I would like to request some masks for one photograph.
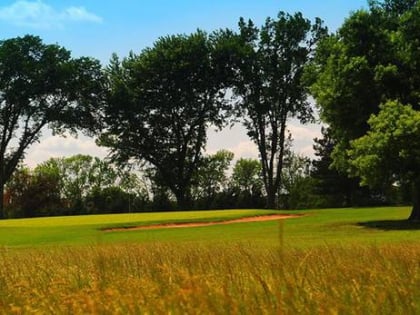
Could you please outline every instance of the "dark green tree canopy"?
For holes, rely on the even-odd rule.
[[[263,185],[261,178],[261,166],[260,162],[256,159],[248,158],[240,158],[235,164],[232,174],[232,183],[233,187],[245,192],[252,194],[253,191],[260,191]]]
[[[417,178],[419,177],[416,122],[420,101],[420,78],[419,73],[420,43],[418,39],[420,32],[420,2],[409,0],[387,0],[380,2],[371,0],[369,10],[363,10],[352,13],[337,33],[322,41],[317,52],[315,60],[308,72],[314,75],[313,93],[321,111],[321,118],[330,125],[333,139],[336,143],[332,155],[335,167],[343,171],[352,170],[353,175],[360,176],[363,184],[368,184],[373,187],[395,184],[412,184],[414,193],[413,197],[414,205],[411,219],[420,219],[420,202],[418,197],[420,189]]]
[[[336,144],[333,154],[335,167],[344,170],[348,169],[346,152],[350,141],[364,135],[370,127],[367,122],[371,114],[379,113],[379,105],[387,100],[398,100],[405,104],[413,104],[416,108],[420,102],[419,93],[420,81],[418,65],[419,47],[417,36],[420,30],[419,16],[420,5],[419,1],[403,0],[391,0],[382,2],[371,2],[370,9],[353,12],[341,27],[337,33],[326,38],[319,44],[314,61],[311,66],[307,68],[313,79],[311,91],[319,106],[321,117],[330,127]]]
[[[206,141],[206,130],[210,125],[220,127],[224,122],[224,111],[227,107],[224,95],[224,83],[217,64],[212,60],[216,49],[205,33],[198,31],[194,34],[171,36],[160,38],[151,48],[147,48],[138,55],[132,54],[121,62],[115,55],[108,69],[108,76],[110,89],[108,103],[105,109],[105,130],[100,137],[100,144],[110,148],[114,158],[124,161],[131,159],[146,161],[154,166],[167,187],[174,193],[181,207],[186,207],[190,196],[191,180],[199,164]]]
[[[368,193],[366,187],[362,188],[359,185],[359,180],[356,178],[349,178],[347,172],[341,172],[336,169],[331,167],[332,161],[331,155],[336,144],[335,140],[331,137],[331,128],[321,128],[322,138],[315,138],[313,147],[316,159],[312,161],[311,176],[315,180],[314,193],[328,199],[329,205],[335,207],[358,205],[358,197],[362,196],[367,199],[367,196],[363,196]]]
[[[381,106],[381,111],[376,115],[372,115],[368,122],[371,128],[365,136],[352,141],[352,148],[350,151],[351,163],[355,168],[356,174],[361,176],[363,185],[379,186],[386,182],[407,181],[418,181],[418,175],[420,172],[420,143],[418,140],[420,137],[420,111],[414,110],[411,106],[391,101]]]
[[[203,157],[195,175],[193,179],[193,189],[195,198],[205,200],[207,207],[211,205],[217,194],[227,187],[228,181],[227,172],[234,157],[233,153],[226,150],[219,150],[214,154]]]
[[[387,183],[394,184],[411,184],[413,189],[413,197],[414,207],[411,215],[411,219],[420,220],[420,132],[420,111],[415,110],[410,106],[395,102],[390,101],[380,107],[381,109],[378,115],[372,115],[368,122],[371,128],[365,136],[351,142],[351,150],[349,150],[350,162],[353,169],[353,173],[361,177],[363,184],[375,187],[382,186]]]
[[[372,11],[377,9],[382,10],[391,15],[400,15],[411,9],[417,4],[418,0],[385,0],[381,1],[377,0],[369,0],[369,5]]]
[[[308,101],[308,88],[303,76],[305,66],[309,61],[313,50],[319,38],[326,33],[321,20],[317,19],[313,24],[299,13],[292,15],[280,12],[276,19],[268,18],[261,28],[255,27],[253,22],[241,19],[239,23],[239,34],[235,37],[239,47],[236,51],[236,62],[234,66],[238,69],[234,86],[234,92],[238,97],[239,113],[250,138],[254,141],[258,148],[260,155],[264,185],[267,195],[267,207],[276,208],[276,195],[281,183],[281,174],[286,136],[287,124],[290,118],[298,118],[304,123],[312,118],[312,109]]]
[[[61,133],[65,130],[75,131],[80,128],[91,131],[96,129],[99,116],[99,109],[103,99],[103,83],[101,66],[98,61],[84,57],[76,59],[71,58],[70,52],[57,45],[45,45],[39,37],[27,36],[0,41],[0,187],[1,191],[23,157],[26,149],[40,138],[42,127],[49,126],[57,133]],[[0,202],[2,206],[2,197]]]

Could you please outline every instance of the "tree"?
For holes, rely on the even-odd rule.
[[[102,90],[102,74],[101,67],[98,61],[84,57],[76,59],[72,59],[69,51],[57,45],[49,45],[43,44],[40,37],[26,36],[0,41],[0,216],[3,216],[3,200],[4,186],[11,177],[29,146],[38,141],[41,135],[41,130],[46,126],[51,127],[55,133],[63,133],[66,129],[74,132],[78,127],[87,130],[95,130],[99,106],[103,99]]]
[[[347,172],[352,166],[348,163],[355,158],[349,156],[352,141],[369,134],[370,125],[368,121],[372,114],[378,116],[381,109],[380,105],[391,100],[407,105],[412,104],[414,110],[420,109],[420,71],[418,61],[420,57],[420,45],[417,35],[420,31],[420,2],[411,0],[386,0],[384,1],[370,1],[369,10],[360,10],[352,13],[337,33],[324,40],[319,45],[313,65],[308,68],[313,75],[314,83],[311,89],[321,112],[321,118],[330,126],[333,138],[336,143],[332,155],[334,167],[342,172]],[[389,174],[387,168],[382,171]],[[382,185],[382,189],[390,189]],[[363,174],[359,171],[354,174]],[[389,180],[383,182],[390,184]]]
[[[241,45],[237,54],[237,61],[236,66],[238,70],[234,91],[238,98],[240,113],[249,136],[256,144],[259,151],[264,185],[267,195],[267,208],[276,208],[276,196],[281,184],[281,176],[285,147],[287,125],[290,118],[297,117],[302,123],[312,119],[312,111],[307,96],[307,87],[303,78],[303,71],[318,40],[326,31],[322,26],[321,20],[317,18],[313,25],[299,13],[292,15],[280,12],[276,20],[268,18],[263,26],[258,30],[251,21],[245,22],[242,18],[239,23]]]
[[[235,208],[258,208],[264,206],[264,200],[262,191],[263,185],[260,162],[256,159],[248,158],[241,158],[235,162],[231,178],[231,184],[234,194],[232,197],[236,199]]]
[[[383,10],[387,13],[396,16],[403,14],[407,11],[414,7],[418,1],[419,0],[386,0],[382,1],[374,0],[368,0],[369,4],[372,9],[378,9]]]
[[[37,172],[24,167],[19,167],[8,182],[6,186],[7,191],[10,197],[10,201],[5,208],[8,217],[27,217],[42,216],[62,214],[63,205],[60,193],[60,175],[54,169],[47,172]]]
[[[153,166],[162,182],[176,197],[179,208],[188,208],[191,203],[191,191],[192,179],[201,161],[203,149],[206,143],[206,129],[210,126],[222,127],[224,121],[223,110],[227,108],[224,96],[224,80],[217,63],[213,61],[214,46],[205,33],[198,31],[193,34],[162,37],[150,48],[145,49],[138,55],[132,54],[121,62],[114,56],[108,69],[109,91],[109,98],[105,109],[105,128],[100,137],[99,144],[110,148],[114,158],[121,161],[133,159],[137,161],[145,161]]]
[[[200,199],[205,201],[205,208],[210,208],[217,193],[221,192],[227,185],[228,179],[226,173],[234,156],[232,152],[225,150],[218,150],[215,154],[206,156],[203,159],[196,173],[194,180],[195,184],[194,190],[196,199]]]
[[[5,186],[5,193],[4,195],[6,200],[4,200],[4,218],[20,217],[24,217],[25,215],[23,212],[21,204],[22,197],[30,184],[31,178],[31,170],[27,167],[19,165]]]
[[[50,173],[54,172],[59,174],[60,178],[60,192],[63,199],[67,200],[70,206],[74,210],[79,211],[84,208],[83,201],[89,192],[94,189],[99,190],[109,186],[113,185],[117,178],[117,174],[110,164],[103,161],[98,158],[87,155],[76,155],[70,157],[52,158],[40,164],[35,168],[35,172],[41,174]]]
[[[255,191],[260,191],[263,185],[261,178],[261,165],[258,160],[250,158],[241,158],[237,160],[233,169],[232,176],[231,184],[235,187],[244,192],[251,194]]]
[[[121,190],[120,196],[124,195],[128,198],[129,193],[136,196],[145,195],[144,188],[137,174],[125,169],[119,169],[109,161],[87,155],[80,155],[58,158],[52,158],[38,165],[33,172],[36,174],[58,174],[59,181],[57,184],[62,199],[66,201],[71,210],[78,213],[81,211],[89,211],[86,206],[86,198],[94,192],[97,200],[108,192],[112,194],[118,195],[118,189]],[[106,211],[100,209],[100,205],[96,205],[96,212]],[[127,201],[127,210],[130,206]]]
[[[86,197],[87,209],[89,213],[118,213],[131,212],[134,207],[137,206],[137,197],[135,194],[131,194],[125,191],[120,187],[114,186],[110,186],[103,189],[92,189]]]
[[[411,0],[388,0],[384,1],[370,1],[369,10],[360,10],[352,13],[336,33],[322,40],[319,44],[312,65],[307,68],[307,73],[311,73],[313,81],[311,92],[319,107],[322,120],[329,125],[335,145],[332,155],[334,167],[344,173],[349,167],[347,154],[351,141],[365,135],[369,128],[368,120],[371,115],[379,113],[379,105],[387,100],[398,100],[405,104],[420,105],[420,96],[419,92],[420,80],[418,65],[419,47],[417,35],[420,30],[419,15],[420,2]]]
[[[345,170],[337,170],[333,165],[332,153],[335,147],[336,143],[332,136],[331,128],[321,128],[322,138],[314,138],[314,144],[313,146],[316,158],[312,162],[311,177],[315,180],[313,193],[319,197],[318,204],[322,207],[345,207],[363,205],[370,199],[370,191],[365,187],[360,187],[359,183],[359,179],[354,177],[350,178]]]
[[[304,178],[309,177],[311,169],[310,158],[297,154],[290,150],[289,149],[284,158],[284,164],[282,172],[282,184],[281,189],[290,194],[293,188],[297,186],[299,181]]]
[[[367,134],[351,142],[351,150],[349,150],[350,161],[354,173],[362,178],[362,184],[374,187],[382,186],[387,183],[390,184],[411,184],[413,193],[413,208],[409,220],[420,221],[420,176],[420,111],[414,110],[411,106],[402,104],[394,101],[390,101],[381,106],[381,111],[376,115],[372,115],[368,121],[370,129]]]
[[[144,183],[140,180],[140,174],[129,169],[120,169],[109,161],[86,155],[76,155],[71,157],[52,158],[38,165],[32,170],[26,167],[20,167],[11,178],[6,186],[6,190],[11,201],[7,210],[21,216],[59,215],[68,214],[117,212],[142,210],[148,200],[148,196]]]

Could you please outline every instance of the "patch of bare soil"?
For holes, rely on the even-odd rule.
[[[259,216],[247,217],[236,219],[222,221],[208,222],[190,222],[168,223],[156,224],[144,226],[135,226],[116,228],[107,228],[103,230],[109,232],[118,231],[144,230],[158,229],[167,228],[177,228],[198,227],[218,225],[222,225],[238,223],[251,222],[272,221],[298,217],[301,215],[288,215],[280,214],[278,215],[265,215]]]

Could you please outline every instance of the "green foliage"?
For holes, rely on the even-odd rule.
[[[371,1],[369,11],[361,10],[352,13],[340,28],[337,33],[322,40],[318,47],[314,61],[307,69],[310,77],[313,81],[311,91],[319,106],[322,118],[330,127],[336,144],[332,155],[335,167],[343,172],[349,168],[347,152],[350,141],[365,135],[369,128],[367,121],[372,114],[377,114],[380,110],[379,105],[388,100],[397,100],[405,104],[413,104],[416,108],[420,102],[419,84],[420,80],[418,64],[419,50],[417,35],[420,30],[419,16],[420,10],[420,2],[411,0],[392,0],[388,1]]]
[[[60,188],[60,192],[63,198],[69,203],[72,210],[78,212],[84,208],[83,201],[89,191],[96,190],[100,190],[106,187],[112,186],[118,179],[118,175],[115,169],[109,163],[99,159],[99,158],[86,155],[76,155],[71,157],[61,158],[52,158],[42,163],[35,168],[35,172],[41,174],[51,173],[53,172],[58,173],[61,183]]]
[[[286,192],[290,192],[293,186],[295,186],[301,179],[309,176],[310,172],[311,164],[310,159],[302,155],[293,152],[289,150],[286,154],[283,162],[284,164],[282,172],[282,189]]]
[[[381,0],[383,1],[375,0],[369,0],[369,5],[372,11],[373,10],[383,10],[389,14],[394,15],[400,15],[413,8],[418,2],[418,0]]]
[[[410,106],[395,102],[388,102],[381,107],[381,111],[377,115],[373,115],[368,121],[371,129],[366,135],[352,142],[352,148],[349,152],[351,159],[351,164],[354,168],[354,172],[362,178],[362,184],[368,184],[372,186],[376,186],[391,182],[410,182],[417,181],[420,170],[420,142],[416,139],[420,139],[420,112],[415,110]]]
[[[240,208],[256,208],[264,206],[262,190],[263,186],[261,165],[258,160],[250,158],[241,158],[236,161],[231,178],[231,183],[236,199],[235,207]]]
[[[312,161],[311,177],[314,179],[312,193],[317,196],[317,201],[311,206],[316,207],[343,207],[382,204],[383,201],[377,200],[372,190],[367,187],[360,187],[358,178],[349,178],[347,173],[342,170],[337,170],[333,165],[332,153],[337,143],[333,138],[331,128],[323,128],[321,130],[323,137],[314,139],[314,148],[316,159]],[[390,202],[391,196],[387,196],[386,201]]]
[[[215,153],[216,154],[205,156],[202,160],[201,164],[197,170],[194,181],[193,196],[195,199],[199,199],[198,203],[205,203],[200,206],[200,208],[213,209],[215,205],[214,203],[216,196],[226,188],[228,183],[227,172],[234,155],[232,152],[225,150],[220,150]]]
[[[110,186],[102,189],[92,189],[86,197],[85,205],[87,212],[91,214],[100,213],[118,213],[129,212],[133,209],[137,209],[145,205],[139,204],[140,201],[137,195],[126,192],[119,187],[114,186]]]
[[[262,188],[261,173],[261,165],[258,160],[250,158],[240,158],[235,164],[232,175],[232,185],[242,191],[250,193],[255,190],[259,190]]]
[[[330,127],[335,144],[331,155],[334,167],[343,173],[354,167],[353,174],[361,176],[362,184],[368,184],[373,187],[379,187],[387,193],[393,190],[390,184],[400,185],[402,192],[407,183],[416,186],[413,191],[420,191],[420,187],[414,174],[418,172],[417,160],[415,122],[420,102],[419,50],[420,46],[417,35],[420,31],[420,2],[409,0],[387,0],[385,1],[370,1],[369,10],[360,10],[352,13],[335,35],[330,36],[322,41],[318,47],[314,61],[307,69],[308,77],[313,82],[311,90],[320,108],[322,118]],[[420,220],[420,199],[413,194],[414,205],[411,218]],[[399,117],[400,113],[408,118],[405,122]],[[412,103],[413,109],[403,106]]]
[[[64,205],[60,196],[61,188],[61,178],[59,173],[55,172],[35,172],[23,167],[16,170],[11,179],[6,186],[10,202],[6,208],[6,217],[12,218],[15,217],[24,217],[45,216],[58,215],[63,214]]]
[[[295,153],[288,148],[283,159],[283,164],[281,185],[279,195],[280,200],[279,202],[283,209],[293,209],[313,207],[315,206],[311,204],[311,197],[312,181],[309,179],[311,163],[309,158],[303,156]]]
[[[7,208],[9,217],[24,217],[92,213],[114,213],[144,210],[149,197],[145,185],[140,179],[139,175],[128,170],[118,169],[108,161],[86,155],[76,155],[70,157],[52,158],[40,164],[33,170],[26,168],[21,168],[13,175],[6,188],[10,201]]]
[[[110,89],[108,101],[105,107],[105,128],[100,138],[99,144],[110,148],[115,159],[126,162],[130,159],[147,162],[154,167],[165,186],[170,189],[177,199],[180,207],[189,207],[191,191],[192,179],[201,161],[202,151],[206,142],[206,129],[211,125],[221,127],[225,121],[222,110],[226,108],[223,86],[218,67],[211,61],[215,49],[205,32],[198,31],[193,34],[162,37],[150,48],[145,49],[138,55],[132,54],[121,62],[114,56],[107,70]]]
[[[43,127],[49,125],[55,133],[61,133],[65,130],[75,131],[78,127],[87,130],[94,130],[97,125],[98,108],[103,99],[103,79],[101,67],[98,61],[84,57],[76,59],[72,59],[69,51],[57,45],[45,45],[38,36],[26,36],[0,41],[0,193],[0,212],[2,212],[3,200],[3,187],[10,178],[30,145],[38,141]]]
[[[355,174],[361,177],[363,184],[375,187],[388,184],[396,184],[400,186],[411,185],[413,190],[413,201],[414,205],[410,218],[412,220],[420,220],[420,181],[418,175],[420,172],[420,142],[418,141],[420,134],[420,112],[415,110],[410,105],[404,105],[395,101],[390,101],[381,106],[381,111],[376,115],[372,115],[368,122],[371,128],[365,136],[355,140],[351,143],[352,147],[349,151],[351,165]]]
[[[284,149],[286,138],[286,128],[289,118],[296,117],[305,122],[312,118],[312,111],[308,101],[306,81],[303,80],[304,67],[311,58],[311,53],[317,41],[325,32],[321,20],[317,19],[313,25],[299,13],[292,15],[280,12],[277,19],[268,18],[262,28],[257,28],[251,20],[247,22],[242,18],[239,23],[239,33],[236,38],[242,45],[234,54],[234,64],[238,69],[233,90],[238,97],[240,115],[251,139],[255,142],[259,150],[264,184],[267,195],[267,207],[272,208],[276,207],[275,201],[277,192],[280,186]]]

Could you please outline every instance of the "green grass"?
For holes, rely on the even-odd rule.
[[[28,247],[48,245],[71,245],[126,242],[184,242],[217,243],[254,243],[265,247],[278,246],[280,239],[285,246],[298,248],[332,244],[378,244],[390,242],[407,242],[420,240],[420,228],[410,229],[405,227],[401,221],[408,217],[410,209],[406,207],[391,207],[387,208],[358,208],[288,211],[243,210],[200,211],[153,213],[142,213],[43,218],[8,220],[0,221],[0,246],[15,247]],[[300,217],[288,219],[280,222],[276,221],[241,223],[190,228],[146,230],[134,230],[106,232],[102,228],[147,225],[164,222],[200,222],[226,220],[240,217],[260,215],[271,213],[283,213],[304,214]]]
[[[141,213],[102,215],[78,216],[20,219],[4,220],[0,221],[0,246],[18,246],[29,247],[43,245],[88,244],[95,244],[99,242],[136,241],[165,240],[170,240],[171,232],[167,237],[163,229],[155,231],[139,231],[107,232],[103,231],[104,228],[149,225],[165,222],[165,223],[176,222],[197,222],[220,221],[250,216],[278,213],[274,211],[258,210],[224,210],[222,211],[195,211],[175,212]],[[196,230],[187,228],[175,231],[171,231],[176,239],[185,240],[189,239],[190,230]]]
[[[191,313],[222,314],[420,314],[420,225],[405,223],[410,210],[406,207],[372,208],[305,210],[288,212],[304,216],[276,221],[240,223],[190,228],[104,232],[105,227],[147,225],[159,222],[214,221],[286,211],[240,210],[109,215],[10,220],[0,221],[0,314],[187,314]]]

